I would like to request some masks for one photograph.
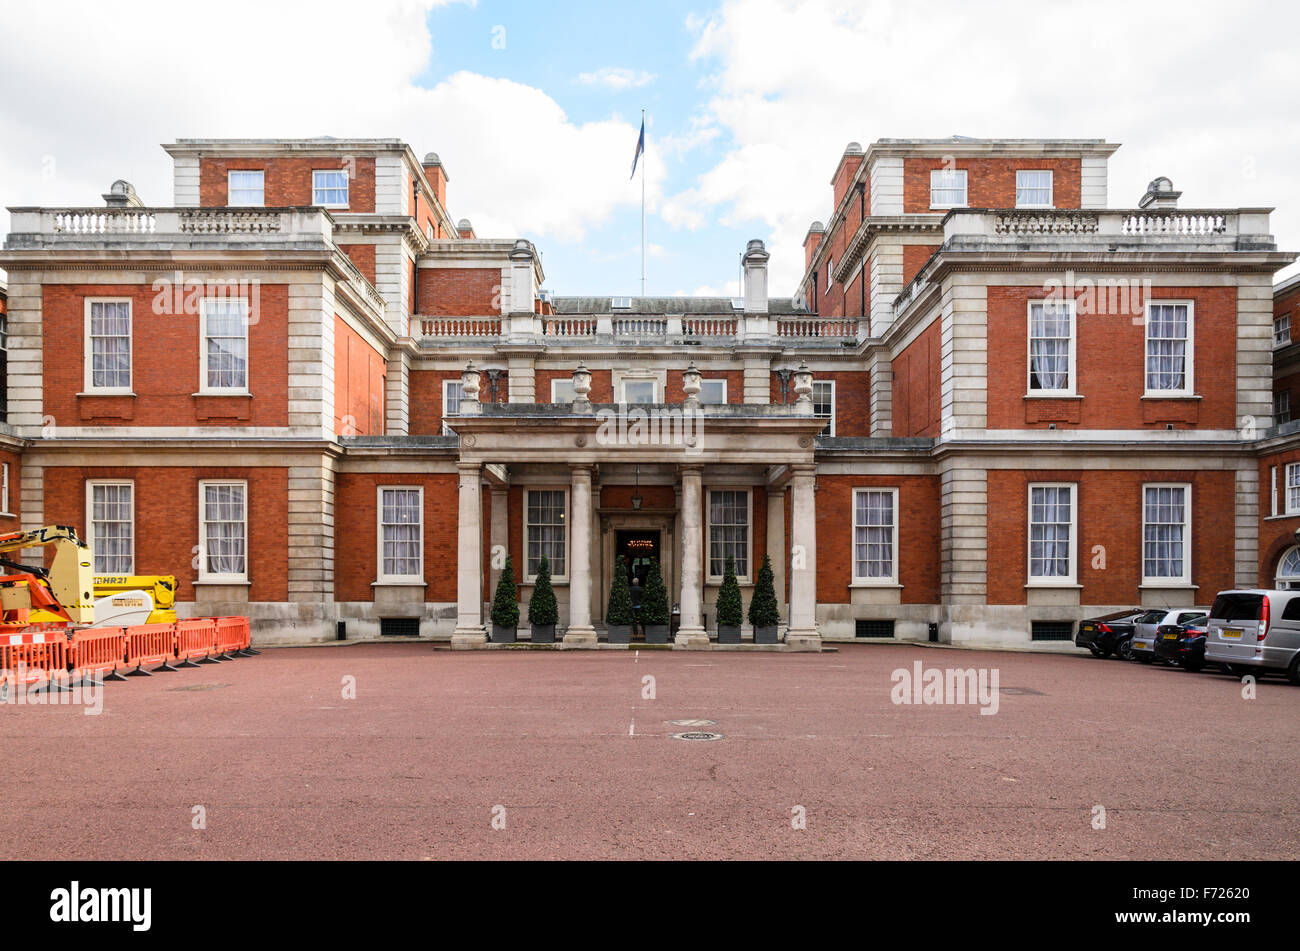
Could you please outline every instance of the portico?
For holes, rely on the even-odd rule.
[[[656,405],[594,404],[578,398],[571,404],[484,404],[467,397],[478,392],[472,369],[467,371],[460,414],[450,423],[459,437],[458,606],[452,648],[470,649],[487,646],[485,606],[506,551],[512,551],[522,600],[529,600],[539,555],[550,558],[560,610],[561,648],[592,648],[598,645],[619,533],[640,532],[656,539],[659,560],[676,618],[675,646],[680,649],[710,649],[709,616],[726,556],[733,557],[746,603],[764,553],[771,557],[788,649],[821,650],[816,623],[814,475],[814,440],[824,423],[814,417],[810,399],[782,405]],[[491,499],[489,531],[484,531],[484,483]],[[787,530],[786,505],[793,514]]]

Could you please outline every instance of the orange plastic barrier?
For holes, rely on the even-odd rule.
[[[142,665],[155,663],[160,664],[154,672],[162,670],[174,671],[178,668],[171,666],[171,661],[175,659],[175,624],[148,624],[129,627],[125,629],[126,647],[126,667],[135,667],[126,676],[146,676],[152,674]]]
[[[228,659],[236,652],[247,655],[254,652],[250,649],[251,637],[249,618],[244,617],[224,617],[215,619],[216,628],[215,645],[222,659]]]
[[[183,667],[199,666],[196,659],[201,663],[214,663],[218,662],[213,655],[219,653],[216,644],[217,623],[214,618],[180,620],[175,626],[175,655]]]
[[[107,679],[124,680],[120,670],[127,666],[127,643],[126,632],[120,628],[79,629],[71,636],[70,647],[71,666],[75,679],[81,679],[98,674],[104,675]]]
[[[66,688],[69,677],[69,639],[62,629],[0,635],[0,681],[8,691],[13,685],[45,684],[60,690]]]

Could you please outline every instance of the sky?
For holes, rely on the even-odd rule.
[[[1294,54],[1300,4],[1241,0],[1229,6],[1196,2],[873,2],[869,0],[661,0],[651,3],[478,0],[227,0],[223,3],[0,1],[0,206],[99,205],[112,180],[126,178],[150,206],[171,204],[171,160],[158,145],[183,137],[397,136],[421,155],[436,150],[450,175],[448,205],[453,218],[470,218],[480,238],[530,238],[542,251],[547,287],[557,294],[640,294],[642,180],[629,178],[643,108],[648,116],[645,180],[649,294],[738,295],[739,256],[750,238],[763,238],[771,253],[772,296],[793,294],[802,270],[802,241],[810,222],[831,215],[830,178],[847,143],[899,137],[1092,137],[1123,144],[1110,164],[1110,205],[1132,208],[1152,178],[1167,174],[1183,192],[1183,207],[1277,207],[1272,228],[1281,248],[1300,251],[1300,75]]]

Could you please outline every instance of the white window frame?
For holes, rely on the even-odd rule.
[[[1300,550],[1297,546],[1293,545],[1284,550],[1278,561],[1276,570],[1274,574],[1274,588],[1278,590],[1300,590],[1300,575],[1286,575],[1281,572],[1291,554]]]
[[[1190,586],[1192,570],[1192,517],[1193,507],[1191,483],[1165,483],[1143,483],[1141,495],[1142,519],[1142,532],[1139,543],[1141,547],[1139,552],[1142,586],[1151,588]],[[1152,577],[1146,576],[1146,551],[1147,509],[1146,500],[1148,489],[1177,488],[1183,489],[1183,574],[1178,577],[1160,576]]]
[[[1016,169],[1016,207],[1028,209],[1054,209],[1054,175],[1051,169]],[[1021,203],[1019,199],[1021,189],[1020,178],[1021,174],[1044,174],[1048,176],[1047,190],[1048,194],[1047,204],[1035,203]],[[1024,186],[1028,191],[1031,187],[1035,189],[1039,186]]]
[[[660,382],[657,377],[630,375],[619,380],[619,389],[620,403],[630,405],[655,405],[661,402]],[[628,383],[637,384],[650,384],[652,388],[652,399],[648,402],[633,403],[627,399],[627,387]]]
[[[1291,394],[1289,390],[1284,390],[1274,393],[1273,406],[1274,425],[1280,425],[1291,421],[1291,413],[1290,398]],[[1284,409],[1284,413],[1279,411]],[[1285,415],[1285,419],[1280,418]]]
[[[753,531],[754,527],[753,510],[753,492],[751,486],[711,485],[705,488],[704,494],[705,510],[704,537],[705,549],[704,553],[706,582],[712,584],[721,584],[724,575],[712,575],[711,496],[713,492],[743,492],[746,498],[746,574],[737,574],[737,583],[746,584],[750,582],[754,568]]]
[[[200,480],[198,487],[199,559],[198,580],[202,582],[235,583],[245,583],[248,579],[248,570],[251,554],[249,539],[249,523],[250,501],[247,480],[235,479]],[[209,558],[207,532],[207,521],[205,517],[205,501],[206,489],[211,486],[241,486],[243,490],[243,515],[244,571],[240,573],[212,573],[207,568]]]
[[[1057,398],[1076,396],[1077,318],[1077,302],[1073,300],[1060,300],[1048,298],[1041,298],[1028,301],[1026,313],[1026,394],[1031,397],[1052,397]],[[1065,304],[1069,315],[1069,347],[1067,377],[1067,386],[1063,389],[1033,389],[1032,353],[1033,329],[1033,315],[1035,306],[1045,306],[1049,299],[1056,305]]]
[[[899,587],[899,560],[900,546],[899,489],[895,487],[882,487],[865,486],[852,489],[851,507],[850,558],[852,587]],[[857,558],[857,533],[860,526],[857,520],[858,508],[857,501],[861,494],[891,494],[892,536],[891,575],[887,577],[875,577],[858,574],[859,562]]]
[[[85,521],[86,543],[91,550],[92,573],[97,576],[108,575],[135,575],[135,542],[137,537],[136,526],[135,486],[133,480],[125,479],[91,479],[86,481],[85,489],[86,515]],[[95,548],[94,489],[103,486],[127,486],[130,491],[131,534],[130,539],[130,563],[127,570],[110,572],[95,570]]]
[[[228,169],[227,174],[227,207],[265,207],[265,169]],[[238,202],[234,200],[236,190],[231,177],[236,174],[256,174],[261,176],[262,184],[262,200],[258,202],[242,201]],[[242,192],[252,191],[250,188],[237,189]]]
[[[84,392],[100,395],[133,395],[134,369],[134,315],[133,300],[128,297],[87,297],[84,303],[84,371],[83,388]],[[98,387],[94,385],[93,362],[93,350],[91,328],[93,304],[127,304],[128,334],[128,381],[125,387]]]
[[[1194,370],[1195,360],[1194,330],[1195,326],[1195,301],[1188,299],[1149,299],[1144,304],[1144,345],[1142,369],[1144,397],[1161,398],[1185,398],[1195,394]],[[1152,306],[1185,306],[1187,310],[1187,331],[1185,353],[1184,387],[1180,389],[1152,390],[1148,388],[1148,372],[1151,320],[1151,310]]]
[[[552,584],[567,583],[569,579],[569,569],[571,564],[572,522],[571,514],[572,510],[569,485],[530,485],[525,487],[522,503],[523,535],[522,569],[524,584],[535,584],[537,577],[536,573],[529,574],[529,560],[530,529],[533,523],[529,522],[530,496],[533,492],[561,492],[564,500],[564,512],[563,519],[564,535],[563,546],[565,561],[565,574],[555,574],[552,564]]]
[[[572,378],[558,377],[551,379],[550,383],[551,395],[550,403],[554,404],[567,405],[573,402],[573,395],[567,400],[560,400],[557,395],[557,386],[566,385],[572,387],[573,382]]]
[[[1283,499],[1282,514],[1290,516],[1300,514],[1300,463],[1291,463],[1286,465],[1283,470]],[[1295,494],[1293,499],[1293,490]]]
[[[963,208],[968,207],[969,195],[969,182],[968,169],[946,168],[931,169],[930,176],[930,209],[939,209]],[[947,175],[956,174],[961,176],[962,200],[958,202],[952,203],[935,202],[935,196],[936,188],[943,190],[954,190],[955,186],[945,185],[936,185],[936,175]]]
[[[727,389],[727,379],[723,377],[721,378],[701,378],[701,385],[700,402],[704,405],[726,405],[728,396]],[[703,398],[703,389],[706,384],[721,384],[721,400],[717,403],[707,403]]]
[[[836,381],[830,380],[813,380],[814,393],[811,394],[814,407],[814,415],[817,401],[815,397],[816,387],[821,386],[830,386],[830,401],[831,409],[829,417],[815,416],[815,418],[828,420],[828,432],[817,434],[829,437],[834,437],[836,432],[836,418],[837,402]]]
[[[1030,587],[1059,587],[1077,584],[1078,563],[1077,559],[1079,499],[1078,484],[1067,482],[1032,482],[1027,485],[1026,504],[1027,508],[1026,537],[1026,576]],[[1037,575],[1033,573],[1032,537],[1033,519],[1033,494],[1035,489],[1070,489],[1070,516],[1068,546],[1068,571],[1066,575]]]
[[[328,209],[347,209],[350,205],[350,176],[346,168],[338,168],[334,169],[312,169],[312,206],[321,207]],[[334,191],[339,190],[328,186],[318,186],[317,181],[317,175],[342,174],[344,183],[343,188],[347,199],[341,203],[320,202],[316,200],[317,191]]]
[[[9,508],[10,498],[10,463],[5,462],[0,465],[0,515],[12,515]]]
[[[376,532],[377,554],[376,576],[378,583],[389,584],[424,584],[425,557],[425,519],[424,490],[422,486],[408,485],[381,484],[376,486]],[[417,493],[420,518],[418,524],[418,573],[409,575],[389,575],[384,570],[384,524],[383,520],[384,506],[383,500],[385,491],[413,491]]]
[[[199,368],[200,372],[199,395],[249,395],[251,391],[251,381],[252,369],[251,364],[250,311],[249,302],[243,298],[223,297],[210,298],[204,297],[200,302],[199,339]],[[245,378],[243,387],[216,387],[208,385],[208,350],[207,346],[209,309],[213,301],[229,302],[237,301],[244,306],[244,364]]]
[[[828,295],[832,289],[833,283],[833,278],[834,260],[833,255],[828,255],[826,270],[826,286],[824,291],[824,295]]]
[[[450,378],[442,380],[442,435],[450,435],[452,431],[447,418],[450,414],[448,410],[450,399],[450,391],[453,386],[463,387],[463,381],[458,378]],[[463,392],[457,399],[457,408],[463,398]]]
[[[1276,349],[1287,346],[1292,342],[1291,325],[1291,314],[1287,312],[1275,317],[1273,323],[1273,347]]]

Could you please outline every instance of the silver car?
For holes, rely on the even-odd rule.
[[[1205,657],[1207,662],[1225,665],[1235,674],[1268,671],[1284,673],[1292,684],[1300,684],[1300,591],[1254,589],[1225,591],[1217,596],[1208,620]]]
[[[1134,632],[1131,643],[1131,657],[1143,663],[1151,663],[1156,659],[1157,629],[1163,625],[1180,625],[1205,619],[1208,613],[1205,609],[1184,608],[1183,609],[1151,611],[1137,619],[1134,624]]]

